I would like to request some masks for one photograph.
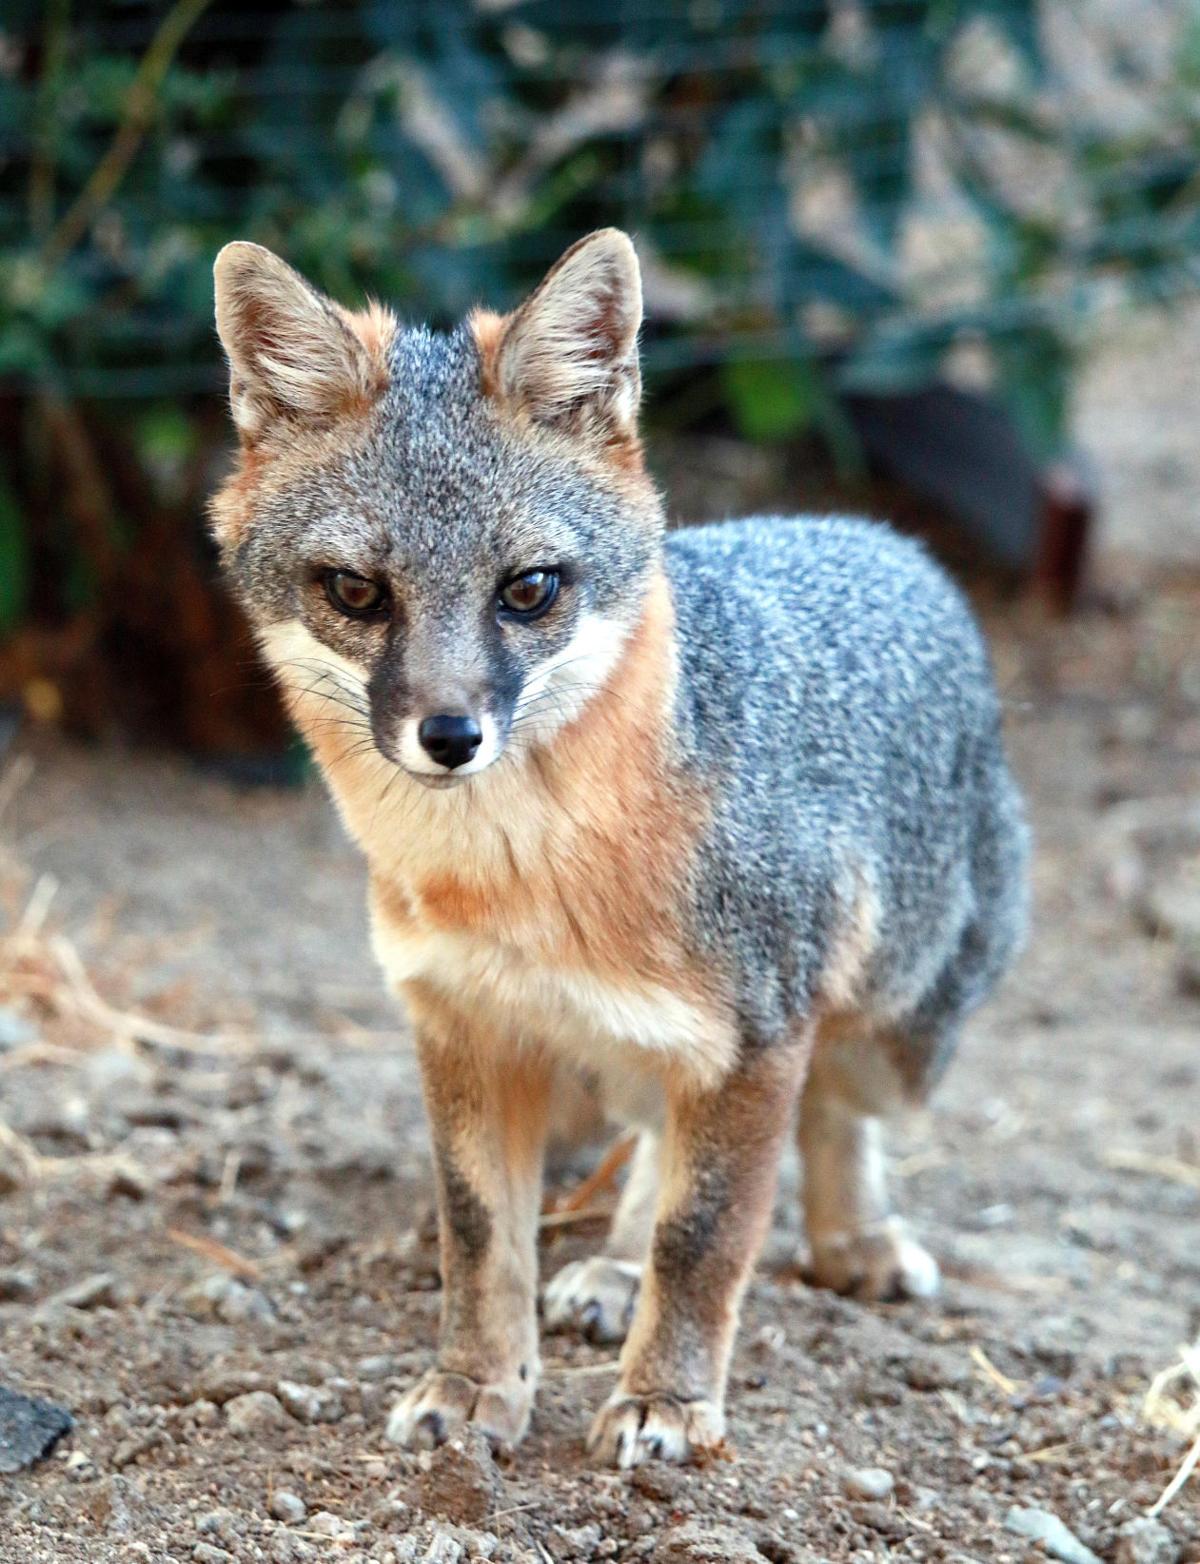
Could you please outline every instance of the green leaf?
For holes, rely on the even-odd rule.
[[[722,384],[740,432],[752,441],[765,442],[781,440],[795,435],[810,425],[815,414],[818,400],[814,371],[811,365],[791,360],[766,361],[734,360],[723,364],[721,371]]]

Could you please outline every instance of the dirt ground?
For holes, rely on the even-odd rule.
[[[1016,767],[1028,791],[1037,836],[1035,933],[1021,967],[981,1015],[932,1110],[896,1130],[896,1192],[947,1274],[937,1303],[869,1306],[808,1289],[798,1275],[797,1170],[786,1168],[773,1232],[749,1296],[730,1386],[732,1460],[622,1475],[590,1468],[581,1435],[612,1381],[613,1351],[564,1336],[545,1339],[545,1383],[527,1443],[498,1462],[477,1446],[406,1455],[383,1441],[387,1406],[430,1358],[439,1303],[427,1158],[412,1057],[366,950],[362,870],[319,787],[292,793],[239,792],[180,763],[18,741],[0,778],[7,932],[0,955],[0,1382],[68,1406],[76,1426],[44,1462],[0,1480],[0,1559],[7,1561],[393,1561],[650,1559],[667,1563],[1044,1557],[1013,1525],[1015,1507],[1049,1512],[1101,1558],[1129,1564],[1200,1560],[1200,1476],[1170,1501],[1157,1529],[1139,1523],[1185,1458],[1191,1387],[1143,1408],[1153,1376],[1177,1361],[1199,1326],[1200,887],[1192,875],[1200,842],[1200,584],[1175,584],[1052,626],[1017,608],[989,611]],[[585,1224],[545,1230],[544,1270],[588,1252],[601,1229]],[[555,1175],[569,1190],[587,1165]]]

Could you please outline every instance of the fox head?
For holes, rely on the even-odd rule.
[[[659,556],[662,515],[638,442],[640,279],[634,247],[624,233],[603,229],[571,247],[518,310],[503,317],[479,310],[449,335],[402,326],[377,306],[355,315],[326,298],[271,252],[247,242],[226,245],[215,264],[217,329],[229,361],[231,407],[241,444],[238,468],[213,502],[215,529],[229,574],[304,728],[325,726],[431,787],[448,787],[531,745],[550,743],[603,685],[641,613]]]

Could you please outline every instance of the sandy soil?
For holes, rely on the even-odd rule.
[[[386,1407],[431,1355],[438,1301],[425,1144],[412,1062],[366,950],[361,869],[319,791],[250,795],[165,761],[34,744],[32,774],[2,783],[8,913],[46,919],[37,938],[3,945],[0,1090],[10,1137],[0,1142],[0,1381],[67,1405],[77,1426],[46,1461],[0,1481],[0,1558],[6,1561],[247,1560],[665,1560],[1020,1559],[1043,1556],[1008,1524],[1014,1506],[1049,1511],[1101,1558],[1135,1564],[1200,1559],[1200,1478],[1171,1501],[1159,1532],[1135,1525],[1181,1464],[1189,1439],[1142,1416],[1147,1385],[1195,1337],[1200,1296],[1196,888],[1180,870],[1200,843],[1195,785],[1200,757],[1200,592],[1177,585],[1118,618],[1090,614],[1063,628],[992,614],[1013,750],[1038,830],[1035,934],[1021,968],[977,1023],[933,1110],[896,1132],[898,1196],[946,1268],[945,1296],[932,1305],[867,1306],[807,1289],[797,1275],[796,1169],[786,1169],[774,1230],[748,1301],[730,1389],[733,1459],[698,1470],[592,1471],[582,1451],[582,1429],[610,1385],[613,1353],[564,1336],[545,1340],[546,1381],[528,1443],[500,1461],[473,1445],[418,1457],[383,1442]],[[128,1027],[98,1010],[45,939],[66,933],[107,1002],[150,1018]],[[588,1251],[595,1228],[546,1231],[545,1269]],[[220,1045],[175,1036],[167,1027],[223,1031]],[[873,1496],[861,1468],[885,1469]]]

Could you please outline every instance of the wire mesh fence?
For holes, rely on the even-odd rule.
[[[845,397],[917,390],[947,376],[993,387],[1039,460],[1061,449],[1076,354],[1087,334],[1142,300],[1171,300],[1200,282],[1200,13],[1186,0],[593,0],[7,0],[0,18],[0,695],[37,671],[72,689],[108,663],[161,673],[156,708],[203,710],[204,742],[214,742],[212,689],[229,687],[231,632],[203,547],[202,506],[230,435],[220,402],[225,378],[212,323],[211,260],[235,236],[268,244],[339,300],[383,296],[405,316],[447,325],[479,301],[508,307],[580,233],[614,222],[635,234],[644,270],[649,414],[662,427],[717,426],[761,442],[814,433],[845,464],[856,456]]]
[[[603,8],[577,0],[383,0],[347,5],[180,0],[174,5],[53,3],[13,9],[0,52],[0,281],[8,320],[0,336],[0,369],[12,384],[51,379],[69,394],[149,398],[215,389],[221,381],[209,324],[208,264],[217,245],[235,234],[270,242],[335,293],[383,292],[412,314],[448,322],[481,298],[507,303],[581,230],[612,221],[634,230],[647,260],[651,373],[744,359],[835,364],[838,383],[874,386],[927,379],[954,342],[1009,338],[1001,378],[1016,399],[1066,351],[1063,339],[1114,301],[1174,295],[1197,281],[1198,30],[1185,5],[1130,4],[1116,23],[1100,7],[1007,0],[617,0]],[[1089,30],[1100,90],[1073,66],[1072,30]],[[1040,438],[1054,440],[1054,410],[1042,411]]]

